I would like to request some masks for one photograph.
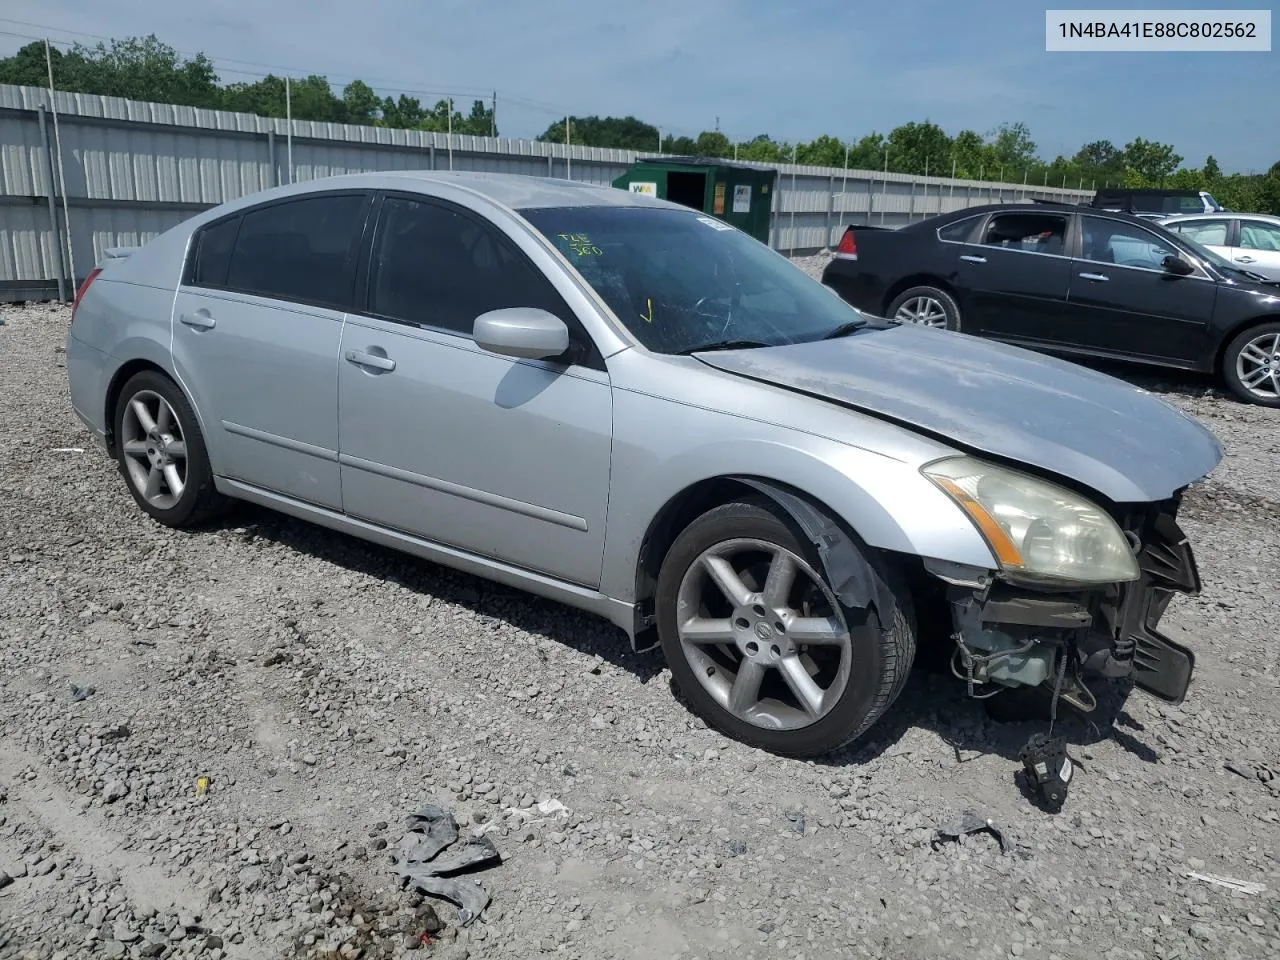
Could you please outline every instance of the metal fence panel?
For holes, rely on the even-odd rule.
[[[0,84],[0,300],[55,297],[65,258],[65,220],[70,219],[77,282],[110,246],[137,246],[207,207],[280,184],[354,172],[449,168],[451,148],[453,169],[563,177],[607,186],[645,153],[510,139],[445,134],[273,118],[80,94]],[[895,227],[931,215],[994,200],[1031,197],[1079,202],[1091,192],[908,176],[901,174],[777,164],[778,180],[773,199],[772,246],[786,253],[807,253],[835,245],[844,225],[866,223]],[[59,187],[58,159],[66,185],[66,215]],[[77,284],[67,280],[63,288],[68,297]],[[52,121],[57,109],[59,152]],[[289,132],[292,136],[292,171],[289,162]],[[48,198],[56,199],[52,217]]]

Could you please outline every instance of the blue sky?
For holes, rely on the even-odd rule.
[[[1210,152],[1226,170],[1263,170],[1280,159],[1280,45],[1270,53],[1046,53],[1043,5],[1017,0],[906,0],[893,4],[829,0],[595,0],[361,0],[223,0],[209,4],[143,0],[5,0],[0,31],[37,35],[46,31],[11,20],[42,24],[55,42],[152,33],[183,51],[202,50],[218,64],[224,81],[247,80],[271,67],[326,74],[337,82],[360,76],[381,92],[498,93],[498,121],[502,135],[536,136],[560,113],[636,116],[672,133],[693,135],[716,124],[735,140],[766,132],[778,139],[810,139],[825,132],[848,140],[911,120],[932,119],[953,134],[966,126],[984,133],[1004,121],[1026,121],[1043,157],[1072,153],[1087,140],[1108,139],[1120,146],[1137,136],[1173,144],[1188,165],[1199,166]],[[0,34],[0,53],[9,54],[28,40]],[[1195,9],[1249,7],[1200,1]]]

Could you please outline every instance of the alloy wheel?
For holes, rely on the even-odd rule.
[[[743,538],[722,542],[703,552],[684,574],[677,595],[677,632],[682,652],[700,683],[721,707],[743,721],[765,729],[790,730],[806,727],[824,717],[841,698],[849,682],[853,644],[843,612],[823,580],[805,560],[790,550],[762,540]]]
[[[901,321],[937,328],[944,328],[948,325],[946,312],[941,302],[933,297],[925,296],[917,296],[904,301],[895,312],[894,319]]]
[[[1245,343],[1236,355],[1236,374],[1241,384],[1252,394],[1269,401],[1280,399],[1280,332],[1269,332],[1261,334]]]
[[[170,404],[159,394],[149,389],[135,393],[126,406],[122,419],[120,441],[130,480],[143,498],[159,509],[171,509],[176,505],[186,487],[188,466],[186,444],[178,418]]]

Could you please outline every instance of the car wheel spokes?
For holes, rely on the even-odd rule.
[[[1239,380],[1248,390],[1258,396],[1269,400],[1280,398],[1280,333],[1269,333],[1258,336],[1244,345],[1236,356],[1236,373]]]
[[[129,400],[122,417],[120,442],[130,480],[141,496],[159,509],[170,509],[176,505],[186,487],[187,477],[187,458],[186,445],[176,413],[163,397],[152,391],[140,391]]]
[[[691,565],[681,583],[677,600],[677,629],[682,651],[700,682],[718,703],[740,720],[768,729],[796,729],[811,724],[829,712],[846,689],[851,667],[852,641],[843,613],[824,581],[806,561],[788,549],[757,539],[734,539],[712,546]]]
[[[945,328],[947,324],[946,312],[941,302],[931,297],[921,297],[910,298],[902,304],[895,313],[895,319],[930,327]]]

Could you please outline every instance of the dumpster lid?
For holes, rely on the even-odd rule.
[[[731,161],[699,156],[664,155],[656,157],[643,157],[636,160],[636,164],[671,164],[709,166],[744,170],[763,173],[777,173],[776,169],[767,166],[737,161]]]

